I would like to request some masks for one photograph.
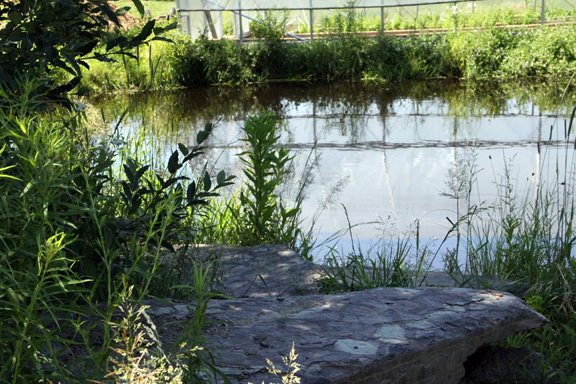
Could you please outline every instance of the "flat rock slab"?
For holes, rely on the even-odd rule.
[[[216,364],[226,373],[233,383],[270,383],[280,381],[265,370],[267,357],[279,368],[285,369],[280,356],[287,356],[294,342],[301,370],[299,374],[302,384],[366,384],[394,383],[399,384],[457,384],[465,376],[464,361],[482,345],[506,338],[520,331],[538,327],[548,322],[545,318],[525,305],[523,301],[508,293],[460,288],[421,287],[417,288],[381,288],[335,295],[322,295],[242,298],[238,300],[211,300],[208,315],[219,324],[205,331],[210,342],[222,355]],[[151,315],[166,318],[184,318],[189,316],[188,303],[163,304],[156,302],[148,311]]]
[[[220,287],[222,293],[234,298],[259,297],[275,297],[301,295],[317,293],[317,286],[316,282],[322,275],[322,267],[304,259],[296,252],[286,246],[278,245],[262,245],[251,248],[233,247],[205,248],[222,253],[219,259]]]
[[[299,296],[319,293],[317,281],[326,275],[323,266],[303,259],[298,253],[284,245],[265,244],[250,248],[234,246],[202,246],[199,252],[218,254],[219,288],[222,293],[233,298],[262,297],[274,297]],[[464,287],[479,289],[489,288],[517,293],[523,288],[510,282],[484,277],[463,276],[461,280],[466,282]],[[431,286],[452,287],[456,285],[454,279],[444,272],[434,271],[413,278],[416,286]],[[370,270],[369,266],[365,269]]]

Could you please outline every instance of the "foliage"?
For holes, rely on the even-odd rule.
[[[214,183],[207,173],[189,183],[179,172],[189,160],[201,154],[201,146],[213,128],[210,124],[197,135],[198,145],[190,149],[182,145],[172,153],[164,170],[154,170],[133,157],[119,163],[117,151],[124,142],[117,137],[106,138],[95,144],[88,137],[82,114],[56,109],[49,114],[37,112],[42,99],[37,86],[39,79],[21,84],[20,99],[13,100],[0,88],[0,93],[9,109],[0,109],[2,151],[0,155],[0,218],[0,356],[5,363],[0,371],[0,382],[33,382],[40,381],[67,382],[73,375],[80,379],[102,380],[107,374],[112,355],[121,348],[136,360],[145,358],[140,353],[145,348],[137,331],[126,334],[137,322],[129,318],[124,326],[113,319],[114,310],[127,301],[137,303],[142,298],[164,292],[166,281],[156,282],[159,277],[164,276],[161,258],[174,244],[185,245],[194,240],[197,228],[190,226],[201,209],[232,179],[221,172]],[[212,274],[200,266],[203,283],[187,296],[201,295],[206,303],[212,296],[204,294]],[[213,370],[207,360],[192,367]],[[93,345],[94,333],[103,335],[101,345]],[[127,360],[115,360],[119,369]],[[121,168],[115,176],[114,164]],[[71,348],[80,353],[74,357]],[[99,321],[86,321],[86,316]],[[179,287],[180,295],[186,289]],[[195,326],[206,324],[200,321]]]
[[[300,369],[300,364],[295,361],[299,355],[295,353],[294,342],[293,344],[290,353],[287,357],[282,357],[282,360],[287,369],[281,377],[282,384],[296,384],[300,383],[300,378],[296,374]],[[273,363],[270,359],[266,359],[269,366],[267,368],[268,372],[269,372],[276,376],[283,373],[281,370],[277,369]]]
[[[201,145],[213,129],[211,124],[198,134],[198,145],[190,150],[182,145],[172,153],[165,171],[153,173],[148,165],[140,165],[137,160],[128,158],[123,165],[123,177],[115,181],[109,170],[115,161],[116,154],[111,140],[92,147],[79,136],[80,115],[66,122],[44,118],[26,111],[30,106],[14,105],[10,112],[0,111],[1,124],[9,129],[3,131],[3,140],[9,144],[3,154],[8,179],[0,186],[7,205],[3,216],[11,219],[4,226],[2,252],[20,257],[9,257],[22,268],[27,268],[35,256],[36,239],[36,234],[49,237],[59,232],[65,233],[71,240],[66,249],[77,257],[81,273],[96,279],[109,268],[136,268],[138,259],[148,247],[163,247],[172,248],[172,244],[193,241],[195,229],[183,223],[187,217],[196,215],[200,206],[207,204],[207,199],[216,195],[216,190],[229,184],[231,179],[222,172],[217,177],[217,184],[213,186],[209,175],[205,172],[201,181],[192,181],[187,188],[181,183],[189,178],[177,174],[184,164],[201,154]],[[141,250],[130,256],[127,249]],[[22,236],[22,230],[31,236]],[[61,133],[68,130],[70,135]]]
[[[290,208],[285,207],[284,199],[279,195],[280,191],[279,187],[289,176],[289,166],[293,159],[288,149],[278,145],[279,136],[276,135],[276,117],[270,112],[260,112],[259,114],[249,117],[244,128],[247,137],[241,140],[247,143],[251,147],[239,155],[244,167],[243,171],[246,178],[245,183],[241,188],[238,197],[230,200],[226,208],[235,224],[230,223],[232,229],[236,234],[232,235],[240,245],[253,245],[265,243],[285,244],[295,248],[297,240],[303,236],[300,226],[301,205],[304,197],[305,184],[299,188],[294,207]]]
[[[393,30],[435,29],[439,28],[452,30],[461,28],[494,27],[498,25],[516,25],[535,24],[540,22],[540,10],[532,7],[516,4],[509,4],[485,5],[481,3],[475,3],[474,8],[469,4],[442,5],[441,9],[430,9],[420,4],[418,12],[410,12],[404,7],[396,10],[388,8],[386,12],[384,30]],[[366,16],[349,8],[345,10],[338,10],[334,15],[323,18],[321,22],[321,30],[328,32],[353,32],[376,31],[381,30],[381,17]],[[560,9],[554,5],[546,4],[545,17],[547,21],[564,21],[569,16],[575,14],[572,9]],[[350,20],[354,20],[354,28],[346,28]],[[309,32],[303,29],[299,32]]]
[[[92,59],[109,62],[113,60],[110,55],[134,56],[129,52],[133,48],[157,40],[164,40],[161,34],[176,27],[175,23],[165,27],[157,27],[154,20],[149,21],[137,35],[129,37],[111,29],[111,25],[120,26],[119,16],[127,12],[128,8],[120,8],[114,12],[106,1],[98,0],[83,1],[77,0],[70,1],[66,0],[44,1],[21,0],[17,2],[2,0],[0,4],[0,44],[3,48],[0,54],[0,83],[6,92],[13,93],[19,90],[18,83],[21,76],[32,78],[47,78],[52,80],[45,83],[38,89],[38,93],[67,104],[66,93],[74,89],[80,82],[82,75],[81,67],[89,68],[88,60]],[[73,77],[65,83],[55,87],[52,77],[55,68],[59,68],[69,73]],[[145,10],[139,0],[133,0],[142,16]],[[98,52],[95,48],[100,44],[104,48]]]
[[[240,196],[242,224],[249,225],[245,230],[245,238],[242,243],[248,245],[254,245],[268,242],[275,232],[281,232],[286,223],[277,221],[279,217],[286,221],[291,219],[297,213],[296,209],[285,210],[275,191],[285,176],[287,163],[294,158],[289,156],[289,151],[282,146],[277,147],[279,136],[276,136],[276,123],[274,115],[268,111],[252,117],[248,118],[245,126],[246,138],[241,140],[249,144],[250,149],[239,154],[241,160],[244,166],[243,171],[246,178],[246,185]]]
[[[496,29],[492,29],[487,31],[480,31],[452,36],[451,44],[454,55],[459,61],[464,73],[464,76],[468,78],[480,78],[494,76],[501,68],[502,63],[519,40],[520,35],[510,33],[509,31]]]
[[[353,8],[357,2],[353,0],[349,0],[345,5],[347,8],[335,10],[335,16],[323,18],[321,22],[321,30],[328,32],[333,32],[341,34],[344,33],[354,33],[363,30],[363,26],[365,17]]]
[[[250,23],[250,30],[255,38],[264,39],[269,42],[279,41],[284,36],[284,32],[288,19],[288,10],[277,11],[269,10],[265,10],[261,13],[258,13],[257,19],[262,21],[265,25],[252,21]]]
[[[451,56],[450,48],[445,39],[440,37],[413,38],[401,40],[386,36],[380,36],[375,39],[367,39],[351,36],[340,36],[332,39],[320,40],[304,44],[293,44],[285,42],[257,42],[247,45],[240,45],[228,40],[213,41],[201,38],[193,42],[185,39],[174,46],[175,51],[170,54],[169,62],[175,76],[182,85],[189,87],[216,84],[252,84],[275,80],[304,80],[314,83],[328,83],[338,81],[361,79],[367,73],[373,73],[386,80],[417,79],[458,76],[459,70]]]
[[[82,281],[78,280],[70,270],[74,263],[62,250],[66,246],[64,233],[59,233],[44,239],[39,238],[35,263],[30,265],[28,269],[21,269],[12,263],[5,252],[0,253],[0,359],[4,362],[0,371],[0,383],[34,382],[40,379],[56,382],[70,375],[66,367],[58,363],[55,357],[65,349],[60,342],[64,341],[58,335],[58,328],[50,327],[54,321],[67,314],[76,314],[86,312],[75,306],[75,301],[80,299]],[[71,294],[76,296],[69,300]]]

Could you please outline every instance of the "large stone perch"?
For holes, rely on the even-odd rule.
[[[277,368],[283,367],[281,356],[287,356],[294,342],[301,370],[298,374],[304,384],[453,384],[474,382],[465,377],[465,361],[480,348],[524,330],[538,327],[548,322],[545,318],[525,305],[523,301],[509,293],[453,287],[453,280],[445,273],[433,272],[416,282],[428,287],[410,288],[383,288],[333,295],[317,295],[316,280],[324,275],[321,266],[304,260],[294,251],[282,246],[265,245],[247,249],[239,247],[204,248],[205,251],[217,251],[219,255],[220,290],[236,300],[212,300],[207,314],[219,325],[206,330],[207,336],[221,357],[217,364],[234,383],[278,383],[279,379],[268,374],[266,360],[271,359]],[[184,319],[189,316],[188,303],[165,303],[153,302],[148,312],[166,320],[170,318]],[[472,279],[471,287],[490,286],[500,289],[517,288],[512,285],[495,281]],[[170,338],[170,330],[164,330],[164,337]]]
[[[423,287],[414,289],[400,288],[382,288],[334,295],[275,298],[251,298],[211,302],[209,314],[223,325],[208,330],[210,342],[221,352],[221,360],[217,363],[233,382],[261,384],[280,381],[266,372],[266,358],[271,359],[277,367],[284,367],[280,360],[280,355],[287,356],[294,341],[303,384],[385,384],[458,384],[465,374],[464,363],[471,354],[488,343],[501,340],[518,332],[543,325],[548,321],[511,294],[460,288]],[[155,308],[160,314],[182,318],[187,312],[184,304]]]

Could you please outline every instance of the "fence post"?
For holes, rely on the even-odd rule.
[[[457,5],[459,4],[456,2],[454,2],[454,11],[455,9],[454,18],[455,28],[454,32],[456,33],[457,32],[458,20]]]
[[[241,8],[242,10],[241,4],[241,0],[238,0],[238,9],[239,9],[238,13],[239,25],[240,41],[241,45],[243,42],[243,38],[242,13]]]
[[[542,0],[541,18],[541,24],[542,26],[545,22],[545,0]]]
[[[312,0],[310,0],[309,3],[310,8],[309,13],[309,17],[310,35],[310,40],[313,40],[313,7]]]

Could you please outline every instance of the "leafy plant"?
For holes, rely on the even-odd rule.
[[[277,145],[279,138],[276,134],[276,123],[274,115],[270,112],[262,112],[255,116],[249,117],[244,128],[247,137],[241,140],[250,145],[250,149],[239,154],[241,160],[244,165],[243,171],[247,180],[239,199],[241,207],[238,217],[245,228],[244,237],[241,243],[245,245],[252,245],[269,242],[278,239],[285,231],[286,227],[294,225],[294,219],[298,211],[296,208],[286,209],[277,194],[277,188],[287,174],[286,165],[293,159],[286,148]]]
[[[36,89],[37,94],[70,106],[66,93],[73,90],[80,82],[82,75],[81,66],[89,69],[88,60],[92,59],[109,62],[114,61],[110,56],[115,55],[135,57],[130,51],[134,48],[155,40],[167,40],[161,34],[176,27],[176,23],[164,27],[156,26],[154,20],[149,21],[136,36],[129,37],[110,30],[111,25],[121,27],[118,17],[126,13],[129,6],[112,11],[108,2],[100,0],[81,1],[77,0],[66,0],[44,1],[22,0],[17,2],[9,0],[0,0],[0,44],[3,48],[0,54],[0,82],[7,93],[19,93],[19,78],[24,75],[30,78],[45,78],[49,80]],[[52,78],[54,68],[59,68],[69,73],[73,77],[62,84],[56,87]],[[133,1],[143,18],[144,10],[140,0]],[[102,53],[94,49],[100,44],[105,47]]]
[[[295,353],[294,342],[293,344],[290,353],[287,357],[282,357],[283,362],[286,367],[286,371],[282,372],[281,370],[276,368],[272,361],[270,359],[266,359],[268,364],[267,371],[278,377],[280,375],[283,384],[296,384],[300,383],[300,378],[296,374],[300,369],[300,364],[295,361],[299,355]]]
[[[257,18],[263,22],[263,25],[254,21],[250,22],[250,29],[254,37],[263,39],[269,42],[277,42],[284,36],[284,32],[288,19],[288,10],[275,11],[271,10],[264,10],[263,12],[259,12]]]
[[[87,312],[75,304],[83,291],[81,285],[84,281],[78,279],[70,270],[75,262],[67,257],[63,251],[66,245],[65,234],[58,233],[46,239],[39,239],[37,259],[30,269],[21,269],[10,260],[5,252],[0,253],[0,359],[4,362],[0,370],[0,383],[35,382],[39,380],[57,382],[71,375],[65,365],[59,363],[57,356],[64,352],[69,345],[74,344],[73,340],[61,338],[58,334],[63,325],[53,326],[68,315],[75,315]]]

